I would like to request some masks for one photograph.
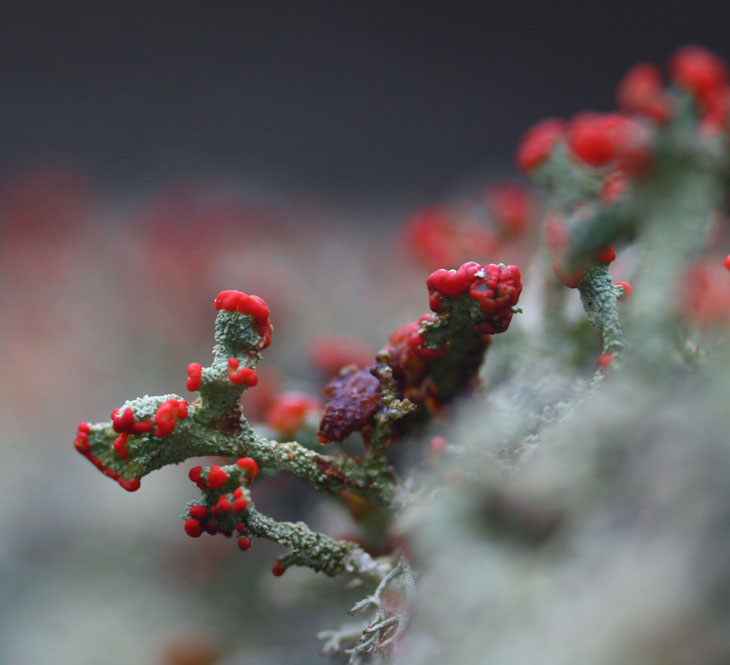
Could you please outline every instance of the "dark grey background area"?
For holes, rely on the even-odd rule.
[[[0,109],[0,170],[7,172],[21,163],[52,159],[71,162],[116,187],[136,187],[192,175],[237,178],[276,189],[354,200],[395,197],[434,197],[475,172],[513,174],[512,155],[523,129],[546,115],[567,116],[583,108],[612,109],[615,84],[629,65],[645,58],[663,64],[675,48],[691,40],[730,56],[730,4],[723,0],[683,2],[489,2],[419,3],[327,1],[309,2],[79,2],[69,2],[3,3],[0,13],[0,62],[3,97]]]

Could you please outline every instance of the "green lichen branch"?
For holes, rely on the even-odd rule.
[[[606,264],[597,264],[586,268],[584,275],[578,285],[582,304],[591,325],[601,332],[603,341],[603,354],[608,355],[618,359],[624,354],[625,342],[617,307],[617,301],[623,292],[622,287],[618,287],[614,284]]]
[[[318,491],[336,495],[346,489],[361,495],[370,502],[382,506],[389,506],[394,498],[395,474],[387,464],[369,464],[345,455],[322,455],[294,441],[283,443],[257,435],[242,414],[239,402],[242,392],[256,384],[255,369],[270,332],[268,317],[263,322],[250,313],[222,308],[216,319],[214,359],[207,369],[193,363],[189,368],[188,388],[199,390],[201,398],[189,406],[179,395],[146,396],[128,401],[114,411],[111,423],[83,424],[76,447],[104,473],[137,488],[142,477],[166,465],[180,463],[192,457],[211,456],[238,457],[248,454],[262,467],[291,473],[306,480]]]
[[[249,504],[246,516],[247,531],[254,536],[269,539],[290,550],[290,554],[278,559],[279,573],[291,565],[305,566],[319,572],[332,576],[348,573],[379,581],[385,576],[392,566],[388,561],[376,561],[359,545],[353,542],[336,540],[326,535],[312,530],[304,522],[280,522],[262,514]]]

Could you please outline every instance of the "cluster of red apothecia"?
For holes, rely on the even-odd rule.
[[[536,205],[530,192],[521,184],[505,182],[492,185],[472,202],[453,206],[441,205],[430,205],[417,210],[406,221],[403,228],[403,243],[410,255],[427,266],[455,265],[467,258],[485,258],[495,254],[506,243],[517,239],[525,230],[536,215]]]
[[[512,308],[516,305],[522,289],[520,270],[515,266],[490,264],[483,267],[474,262],[467,262],[455,271],[440,269],[431,274],[427,281],[429,293],[429,303],[433,312],[440,313],[446,311],[445,298],[458,296],[467,292],[471,298],[477,302],[484,318],[476,324],[476,329],[481,333],[490,335],[504,332],[510,323],[513,312]]]
[[[609,113],[580,113],[567,122],[553,118],[541,121],[527,131],[517,151],[517,162],[522,170],[529,173],[538,169],[549,160],[558,145],[564,145],[575,164],[604,176],[599,197],[603,205],[611,205],[625,195],[634,179],[643,177],[651,168],[653,137],[656,130],[670,121],[675,113],[675,97],[663,86],[662,73],[654,64],[640,63],[630,69],[618,86],[617,98],[620,111]],[[730,130],[730,87],[728,83],[728,67],[720,57],[699,46],[686,46],[675,53],[668,66],[669,77],[676,87],[689,93],[695,101],[699,114],[698,131],[701,137],[710,139]],[[582,269],[566,270],[562,256],[569,242],[565,221],[559,213],[551,213],[546,228],[548,246],[558,255],[553,268],[559,280],[569,288],[576,288],[582,276]],[[609,263],[616,257],[612,247],[606,246],[593,257],[596,262]]]
[[[434,348],[426,344],[427,322],[436,322],[440,314],[445,313],[455,299],[465,296],[478,305],[480,315],[473,325],[475,332],[476,350],[470,367],[462,371],[458,379],[463,389],[473,381],[488,343],[488,335],[499,333],[507,329],[522,289],[520,273],[517,267],[491,264],[483,267],[475,262],[464,263],[458,270],[437,270],[429,276],[427,283],[431,308],[435,314],[426,314],[417,321],[408,323],[393,332],[384,350],[387,354],[386,364],[392,371],[397,391],[418,405],[425,404],[430,408],[436,408],[440,402],[438,388],[430,378],[433,367],[449,350],[448,345]],[[353,432],[359,431],[366,442],[373,427],[373,419],[381,405],[380,381],[376,378],[378,364],[366,368],[349,371],[331,381],[325,390],[330,400],[325,406],[318,434],[319,440],[324,443],[341,441]]]
[[[160,404],[154,416],[137,422],[133,411],[130,406],[123,410],[116,409],[111,412],[112,427],[119,436],[113,441],[113,448],[121,460],[127,460],[130,454],[126,446],[130,435],[137,435],[151,433],[160,438],[170,435],[173,431],[177,422],[188,417],[188,404],[185,400],[169,399]],[[118,472],[102,463],[100,459],[93,455],[88,438],[90,427],[88,423],[80,423],[77,432],[77,436],[74,442],[75,448],[105,475],[115,480],[125,489],[129,491],[136,491],[141,484],[139,479],[127,480],[121,477]]]
[[[269,318],[270,313],[267,303],[260,297],[233,290],[226,290],[219,293],[215,300],[215,309],[241,313],[252,316],[257,327],[257,332],[262,339],[262,350],[270,345],[273,328]],[[227,374],[231,382],[237,384],[242,383],[249,388],[258,384],[258,375],[254,369],[246,367],[240,367],[240,360],[235,357],[230,357],[227,362],[228,366]],[[202,380],[203,369],[201,364],[194,362],[188,365],[187,369],[188,379],[186,383],[187,389],[192,392],[199,390]]]
[[[111,413],[112,429],[120,435],[113,441],[113,448],[121,460],[127,460],[131,454],[127,447],[130,436],[152,434],[159,438],[169,436],[174,430],[178,421],[188,418],[188,401],[172,398],[161,403],[153,417],[141,420],[137,420],[132,408],[116,409]],[[257,332],[262,339],[262,348],[266,348],[270,343],[273,329],[269,319],[269,309],[265,301],[257,296],[250,296],[242,292],[229,290],[220,292],[215,299],[215,309],[251,315],[257,328]],[[140,488],[140,479],[128,480],[120,477],[119,473],[106,465],[92,453],[88,437],[91,427],[86,423],[80,423],[74,444],[77,450],[104,474],[115,480],[128,491],[134,491]],[[228,361],[228,376],[232,383],[242,383],[249,387],[256,385],[258,378],[255,370],[240,366],[240,361],[232,356]],[[199,390],[202,380],[202,366],[198,363],[192,363],[187,367],[188,379],[186,385],[189,391]]]
[[[217,310],[223,310],[231,312],[238,312],[252,316],[257,326],[257,332],[263,341],[262,348],[266,348],[270,345],[273,329],[269,317],[269,307],[263,299],[254,295],[248,295],[242,292],[233,290],[220,291],[215,300],[215,306]]]
[[[122,478],[119,473],[102,463],[100,459],[93,455],[88,438],[90,431],[90,424],[83,422],[78,425],[77,435],[74,441],[74,445],[77,451],[85,457],[98,469],[106,476],[118,482],[121,487],[128,491],[132,492],[138,490],[142,484],[138,478],[130,480]]]
[[[242,457],[226,469],[218,465],[208,467],[196,466],[190,469],[189,477],[204,494],[203,501],[190,505],[184,527],[188,535],[195,538],[199,537],[205,532],[211,535],[220,533],[230,538],[234,530],[238,533],[238,547],[244,551],[250,548],[251,542],[247,535],[245,516],[248,505],[242,485],[249,485],[258,474],[258,465],[251,457]]]

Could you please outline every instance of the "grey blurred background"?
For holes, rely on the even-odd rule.
[[[54,158],[73,162],[116,186],[137,186],[181,176],[206,175],[243,178],[278,191],[305,191],[345,201],[432,197],[481,172],[510,174],[515,144],[528,124],[547,115],[568,116],[583,108],[612,109],[615,84],[631,63],[647,59],[663,64],[676,47],[692,40],[730,56],[727,30],[730,8],[727,2],[668,0],[621,2],[599,0],[555,2],[517,0],[513,2],[277,2],[98,2],[71,0],[67,2],[5,2],[0,10],[3,103],[0,109],[0,168],[9,169],[21,160]]]

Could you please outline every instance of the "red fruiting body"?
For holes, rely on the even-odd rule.
[[[204,527],[205,531],[210,535],[216,535],[218,532],[218,528],[214,521],[210,520],[209,520],[205,523]]]
[[[228,360],[228,374],[230,381],[237,384],[243,382],[246,386],[251,387],[255,386],[258,382],[258,378],[255,370],[245,367],[239,369],[240,361],[234,357],[230,357]]]
[[[499,183],[489,188],[484,196],[488,209],[491,215],[507,233],[516,234],[522,232],[530,221],[534,213],[534,205],[531,195],[523,186],[513,183]]]
[[[257,476],[259,470],[258,465],[254,459],[249,457],[241,457],[236,461],[236,465],[246,470],[248,475],[249,479],[252,480]]]
[[[239,497],[234,500],[232,508],[235,513],[241,513],[245,511],[247,507],[247,500],[243,497]]]
[[[628,300],[632,297],[633,293],[633,288],[631,284],[627,282],[616,282],[616,285],[623,288],[623,294],[619,299],[624,301]]]
[[[272,572],[274,576],[279,576],[283,575],[287,568],[281,564],[279,559],[277,557],[273,563],[272,568]]]
[[[153,419],[155,426],[155,436],[161,438],[170,435],[173,431],[178,420],[187,418],[188,414],[187,408],[188,402],[181,400],[171,399],[160,404]]]
[[[427,313],[420,318],[418,322],[410,322],[393,332],[390,337],[391,346],[397,344],[402,340],[406,342],[410,350],[423,359],[428,360],[443,357],[447,351],[447,347],[432,348],[426,347],[424,338],[420,331],[421,327],[424,322],[437,320],[433,314]]]
[[[141,485],[141,481],[137,478],[129,480],[120,478],[118,480],[119,485],[124,489],[130,492],[137,491]]]
[[[266,324],[262,325],[257,328],[257,332],[262,339],[262,348],[265,349],[269,347],[271,342],[271,338],[273,331],[273,327],[271,323],[267,322]]]
[[[727,66],[721,58],[708,50],[698,46],[690,45],[682,48],[676,52],[670,61],[669,66],[670,75],[677,84],[687,89],[695,95],[698,100],[706,102],[712,91],[726,84],[728,76]]]
[[[438,313],[445,311],[444,296],[456,296],[468,291],[470,297],[478,302],[482,313],[487,319],[477,324],[480,332],[487,334],[494,334],[506,331],[512,317],[512,307],[517,304],[522,288],[519,269],[515,266],[509,266],[490,264],[483,267],[475,262],[464,263],[457,271],[438,270],[431,274],[427,281],[431,309]]]
[[[301,393],[292,392],[280,395],[271,406],[266,415],[266,422],[268,426],[283,436],[292,436],[302,427],[310,414],[319,414],[323,408],[320,401]]]
[[[90,445],[88,441],[88,435],[90,431],[90,426],[84,422],[80,422],[77,429],[77,434],[74,445],[79,452],[83,454],[90,451]]]
[[[242,551],[246,551],[247,550],[251,547],[251,541],[247,538],[242,536],[238,538],[237,542],[238,546]]]
[[[228,475],[219,465],[215,465],[211,467],[207,477],[207,486],[212,489],[217,489],[223,486],[228,480]]]
[[[239,487],[240,488],[236,488],[233,492],[234,499],[239,498],[243,496],[243,489]]]
[[[224,513],[229,512],[231,508],[231,504],[226,494],[222,494],[218,499],[216,508],[217,507],[218,511]]]
[[[564,123],[556,119],[546,119],[532,126],[525,134],[519,146],[517,153],[517,163],[522,171],[529,172],[542,164],[550,155],[556,143],[562,138],[564,131]]]
[[[670,101],[663,89],[661,70],[652,64],[646,63],[640,63],[631,68],[620,83],[617,90],[618,103],[622,110],[628,112],[635,112],[646,116],[661,124],[667,122],[670,116]]]
[[[120,477],[119,473],[109,467],[105,466],[102,461],[91,453],[91,446],[88,440],[88,436],[91,430],[90,426],[83,422],[78,425],[77,431],[77,435],[74,441],[74,445],[78,452],[88,459],[96,468],[108,477],[116,481],[124,489],[131,492],[138,490],[142,484],[139,479],[128,480]]]
[[[254,295],[250,296],[239,291],[231,290],[227,290],[219,293],[215,300],[215,306],[217,310],[225,310],[231,312],[237,312],[252,316],[257,327],[257,332],[262,339],[262,347],[267,348],[270,344],[273,327],[270,322],[269,317],[270,312],[267,303],[261,298]]]
[[[570,148],[574,155],[587,164],[594,167],[602,167],[619,160],[624,170],[635,173],[641,170],[647,163],[649,154],[644,144],[644,133],[638,123],[627,117],[617,113],[600,114],[596,113],[581,113],[571,121],[568,141]]]
[[[559,281],[569,288],[577,288],[578,285],[584,274],[583,269],[579,268],[575,269],[573,272],[569,273],[564,270],[562,258],[559,258],[553,263],[552,268],[553,272]]]
[[[193,392],[198,390],[201,384],[202,378],[202,366],[198,363],[190,363],[187,368],[188,379],[186,383],[187,390]]]
[[[611,366],[615,358],[614,354],[601,354],[598,359],[598,364],[600,368],[605,369]]]
[[[427,280],[427,286],[431,297],[436,296],[439,304],[441,296],[456,296],[462,293],[468,289],[477,272],[481,270],[481,266],[475,262],[463,263],[457,271],[452,270],[440,269],[432,273]],[[432,303],[431,308],[433,311],[440,312],[445,310],[435,308]]]
[[[134,418],[134,414],[131,408],[128,406],[120,416],[119,409],[115,409],[111,414],[112,423],[114,431],[118,433],[124,433],[136,435],[149,432],[153,429],[153,422],[149,419],[139,422],[135,422]]]
[[[129,436],[127,433],[122,433],[119,437],[114,440],[113,445],[114,450],[118,453],[120,458],[124,460],[128,459],[129,453],[126,448],[126,444]]]
[[[115,432],[120,433],[125,432],[129,433],[130,429],[132,429],[135,423],[132,409],[128,407],[124,411],[120,416],[119,409],[114,409],[111,414],[112,425]]]
[[[188,475],[191,481],[195,483],[201,483],[201,478],[202,466],[196,466],[191,468]]]
[[[230,312],[237,312],[250,315],[258,325],[264,325],[269,319],[269,308],[263,299],[254,295],[250,296],[242,292],[234,290],[226,290],[220,292],[215,299],[215,306],[217,310],[223,309]]]
[[[730,270],[730,255],[727,255],[723,261],[723,265],[726,269]]]
[[[204,519],[208,514],[208,510],[205,506],[199,505],[194,505],[190,507],[189,512],[192,517],[198,520]]]
[[[425,349],[419,330],[421,326],[419,322],[411,321],[400,327],[391,333],[389,341],[384,350],[388,352],[389,359],[388,363],[395,375],[403,385],[411,386],[420,384],[428,370],[429,359],[439,357],[445,353],[447,349]]]
[[[615,250],[611,245],[607,245],[597,252],[596,252],[595,256],[597,260],[603,263],[609,263],[615,260],[616,256]]]
[[[246,529],[246,524],[243,522],[237,522],[235,525],[235,529],[239,532],[244,532]]]
[[[199,519],[189,518],[185,521],[184,527],[185,531],[190,537],[197,538],[201,536],[203,531],[203,528]]]

